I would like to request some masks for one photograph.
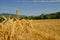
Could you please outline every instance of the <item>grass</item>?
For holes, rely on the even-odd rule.
[[[21,20],[17,19],[13,20],[15,19],[9,19],[11,18],[7,19],[4,17],[4,16],[2,17],[6,19],[4,20],[4,21],[0,23],[0,40],[60,40],[60,19],[55,19],[41,20],[27,20],[23,19]]]

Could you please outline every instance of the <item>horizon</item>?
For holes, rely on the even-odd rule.
[[[52,12],[52,13],[45,13],[45,14],[42,13],[38,15],[22,15],[22,16],[39,16],[43,14],[43,15],[48,15],[48,14],[55,14],[55,13],[58,13],[58,12]],[[0,14],[7,14],[8,15],[8,14],[11,14],[11,15],[17,15],[12,13],[0,13]],[[18,14],[18,17],[20,14]],[[60,13],[60,12],[59,12]]]
[[[46,14],[58,12],[60,12],[60,1],[59,0],[47,1],[49,0],[44,1],[44,0],[43,1],[39,0],[0,0],[0,13],[8,13],[15,14],[16,9],[17,7],[19,11],[19,15],[28,15],[26,16],[35,15],[36,16],[42,14],[40,13]]]

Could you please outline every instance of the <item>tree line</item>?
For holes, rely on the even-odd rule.
[[[41,19],[60,19],[60,12],[56,12],[56,13],[44,14],[42,14],[38,16],[26,16],[20,19],[38,19],[36,20]]]
[[[46,19],[60,19],[60,12],[57,12],[55,13],[43,14],[36,16],[28,16],[20,15],[18,16],[20,20],[23,19],[30,19],[35,20]],[[10,18],[16,18],[16,15],[14,14],[10,14],[6,13],[8,14],[2,13],[4,14],[0,14],[0,21],[3,21],[5,19],[1,17],[3,16],[2,15],[6,17],[8,19],[10,15]]]

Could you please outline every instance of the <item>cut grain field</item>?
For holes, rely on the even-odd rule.
[[[60,19],[54,19],[40,20],[29,20],[21,19],[23,20],[15,19],[16,20],[12,19],[8,19],[7,21],[6,17],[4,21],[0,23],[0,40],[60,40]]]

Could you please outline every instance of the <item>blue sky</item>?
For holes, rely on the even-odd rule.
[[[60,1],[58,0],[0,0],[0,13],[8,13],[15,14],[16,9],[17,7],[19,11],[19,15],[40,15],[42,13],[46,14],[49,13],[56,12],[60,12]]]

